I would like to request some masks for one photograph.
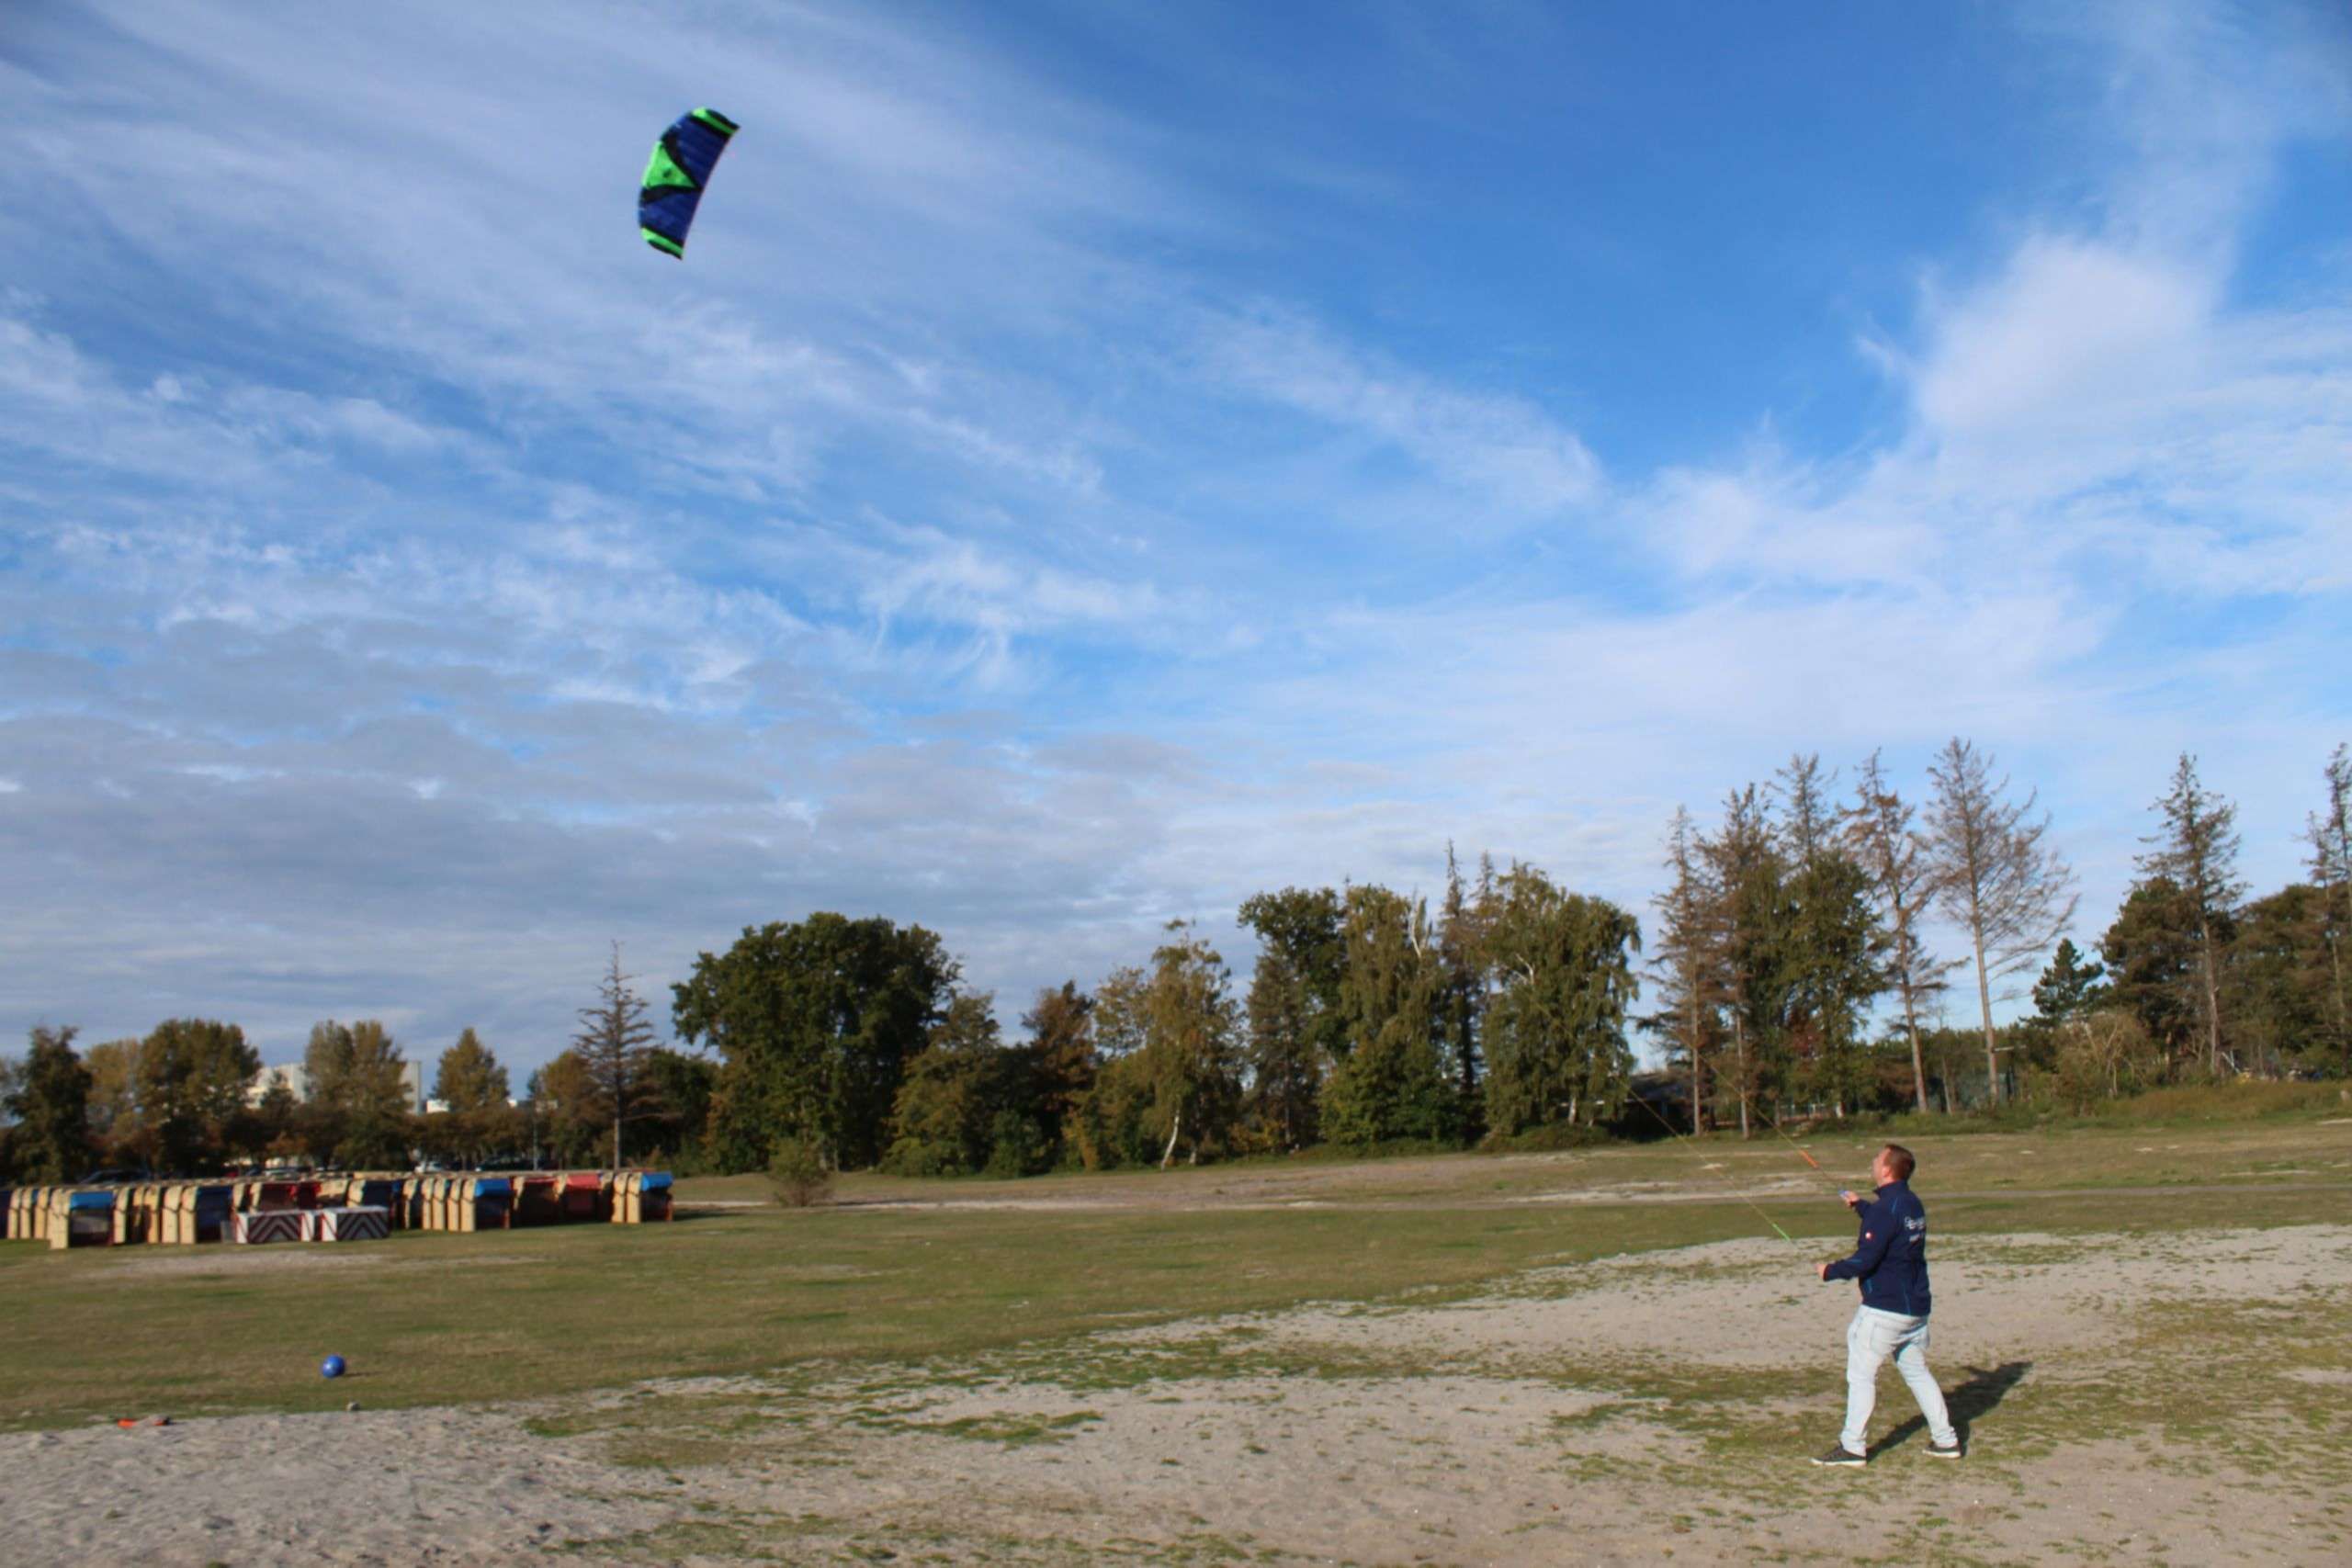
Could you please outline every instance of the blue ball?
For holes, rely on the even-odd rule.
[[[331,1355],[321,1365],[321,1375],[327,1379],[334,1379],[341,1376],[345,1371],[345,1362],[340,1355]]]

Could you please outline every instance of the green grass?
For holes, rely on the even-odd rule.
[[[1159,1171],[1067,1172],[1017,1181],[914,1179],[856,1172],[837,1181],[835,1201],[850,1206],[902,1202],[1240,1205],[1306,1201],[1340,1206],[1498,1203],[1634,1185],[1672,1184],[1695,1195],[1777,1183],[1825,1193],[1836,1183],[1866,1184],[1871,1154],[1896,1136],[1921,1158],[1920,1187],[1928,1192],[2221,1184],[2290,1179],[2352,1183],[2352,1101],[2338,1101],[2339,1086],[2287,1084],[2170,1089],[2121,1104],[2148,1106],[2146,1123],[2057,1122],[2030,1131],[1972,1131],[1968,1121],[1827,1122],[1795,1136],[1827,1171],[1817,1175],[1787,1143],[1759,1124],[1749,1141],[1732,1134],[1544,1153],[1419,1155],[1349,1163],[1317,1155]],[[684,1178],[675,1189],[683,1202],[766,1203],[772,1196],[764,1176]]]
[[[1182,1373],[1185,1351],[1094,1358],[1081,1349],[1091,1330],[1325,1301],[1425,1303],[1472,1293],[1534,1266],[1765,1234],[1702,1164],[1722,1164],[1742,1186],[1808,1172],[1783,1144],[1712,1139],[1698,1153],[1673,1145],[1498,1160],[1467,1156],[1294,1169],[1278,1165],[996,1183],[845,1180],[842,1209],[713,1211],[672,1225],[561,1227],[483,1235],[410,1234],[346,1248],[85,1250],[0,1245],[0,1427],[43,1427],[120,1416],[501,1402],[670,1378],[920,1363],[935,1368],[1019,1347],[1047,1347],[1082,1386]],[[2060,1137],[1920,1139],[1921,1182],[1943,1235],[2083,1230],[2135,1231],[2304,1222],[2334,1200],[2262,1201],[2266,1184],[2352,1184],[2352,1127],[2228,1127],[2166,1137],[2094,1129]],[[1843,1249],[1851,1229],[1824,1185],[1762,1207],[1817,1257]],[[1102,1204],[1062,1209],[858,1207],[864,1201],[960,1200],[1007,1192]],[[1699,1200],[1668,1203],[1511,1201],[1661,1182]],[[1871,1138],[1813,1142],[1832,1169],[1866,1159]],[[682,1183],[687,1201],[737,1191],[724,1179]],[[346,1356],[353,1375],[330,1383],[315,1369],[328,1352]],[[2144,1180],[2193,1184],[2156,1198],[2116,1190]]]
[[[2108,1128],[2168,1129],[2255,1122],[2293,1122],[2352,1114],[2352,1088],[2336,1082],[2243,1082],[2169,1086],[2122,1098],[2099,1101],[2083,1114],[2029,1102],[1951,1117],[1910,1113],[1865,1119],[1864,1123],[1894,1135],[1965,1135],[1970,1134]]]

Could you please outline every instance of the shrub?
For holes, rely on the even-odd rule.
[[[780,1137],[774,1145],[768,1174],[779,1201],[790,1207],[805,1208],[823,1201],[830,1193],[833,1175],[821,1150],[814,1142],[792,1136]]]
[[[915,1178],[932,1178],[966,1174],[961,1152],[956,1145],[903,1134],[895,1140],[878,1168],[888,1174]]]
[[[1479,1152],[1491,1154],[1555,1152],[1605,1145],[1619,1141],[1603,1129],[1566,1122],[1538,1125],[1511,1134],[1491,1130],[1477,1145]]]

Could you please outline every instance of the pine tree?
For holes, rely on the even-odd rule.
[[[1659,1010],[1640,1020],[1642,1026],[1669,1042],[1669,1057],[1678,1052],[1684,1066],[1693,1132],[1706,1133],[1709,1122],[1707,1055],[1721,1038],[1721,1014],[1730,992],[1724,969],[1721,894],[1712,884],[1695,828],[1688,809],[1678,806],[1668,837],[1668,886],[1653,902],[1658,915],[1658,932],[1648,974],[1659,987]]]
[[[2233,1030],[2233,1043],[2256,1070],[2276,1077],[2292,1062],[2334,1066],[2331,993],[2322,889],[2299,882],[2248,903],[2235,912],[2224,963],[2222,993]]]
[[[1843,824],[1827,794],[1835,775],[1825,775],[1816,754],[1798,754],[1777,776],[1784,856],[1791,866],[1788,941],[1789,1010],[1782,1029],[1814,1096],[1828,1099],[1839,1116],[1862,1090],[1867,1066],[1860,1055],[1862,1019],[1871,1000],[1887,987],[1883,961],[1888,942],[1871,903],[1871,879],[1843,844]]]
[[[2079,1021],[2097,1006],[2104,990],[2099,984],[2106,972],[2101,964],[2085,963],[2085,956],[2069,939],[2062,939],[2048,966],[2034,985],[2031,992],[2038,1018],[2053,1029]]]
[[[598,1002],[577,1012],[582,1025],[573,1039],[573,1047],[611,1126],[613,1167],[622,1165],[622,1123],[651,1110],[648,1063],[657,1033],[646,1018],[646,1004],[632,989],[622,969],[620,943],[614,942],[607,971],[598,985]]]
[[[1785,1015],[1788,908],[1787,870],[1757,786],[1751,784],[1727,795],[1719,831],[1696,840],[1707,884],[1718,902],[1714,915],[1724,989],[1724,1010],[1729,1021],[1733,1051],[1733,1088],[1738,1102],[1741,1137],[1752,1136],[1750,1108],[1768,1055],[1779,1050],[1779,1021]]]
[[[2231,914],[2247,888],[2234,869],[2241,839],[2235,828],[2236,807],[2201,787],[2192,755],[2181,753],[2169,791],[2152,807],[2164,819],[2160,831],[2143,840],[2153,847],[2136,862],[2144,876],[2165,878],[2178,889],[2188,904],[2197,945],[2196,999],[2207,1049],[2209,1072],[2218,1077],[2222,1069],[2224,1031],[2221,993],[2222,951],[2228,941]]]
[[[2099,943],[2109,992],[2116,1004],[2132,1013],[2171,1060],[2182,1058],[2198,1048],[2198,1010],[2193,1000],[2198,963],[2195,908],[2184,892],[2165,877],[2152,877],[2134,885]]]

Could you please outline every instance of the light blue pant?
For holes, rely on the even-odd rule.
[[[1866,1429],[1874,1406],[1877,1373],[1890,1355],[1926,1419],[1931,1439],[1939,1446],[1950,1446],[1958,1440],[1940,1390],[1926,1361],[1929,1320],[1862,1306],[1858,1309],[1849,1327],[1848,1405],[1841,1444],[1854,1454],[1867,1454]]]

